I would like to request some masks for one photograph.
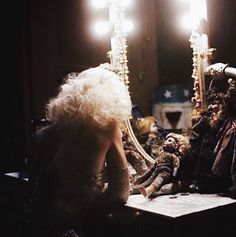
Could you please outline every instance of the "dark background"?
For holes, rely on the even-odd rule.
[[[190,35],[189,32],[182,30],[179,26],[179,20],[181,16],[181,13],[185,11],[187,7],[186,1],[166,0],[157,1],[160,9],[158,17],[159,21],[157,22],[158,28],[158,46],[159,68],[160,82],[162,85],[179,84],[184,84],[191,85],[192,81],[185,78],[189,78],[192,72],[192,50],[190,47],[189,39]],[[209,40],[209,46],[212,48],[216,48],[216,58],[211,62],[213,63],[217,62],[228,63],[232,66],[236,66],[236,29],[235,25],[236,21],[236,2],[232,0],[207,0],[208,8],[208,14],[209,32],[208,36]]]
[[[0,160],[0,169],[2,173],[25,169],[25,162],[28,158],[30,153],[30,138],[32,130],[31,122],[41,119],[44,115],[44,105],[51,96],[55,95],[58,86],[65,75],[72,71],[80,71],[84,69],[107,61],[106,53],[109,48],[109,39],[99,40],[85,34],[87,25],[90,19],[85,10],[89,5],[88,1],[38,0],[22,0],[14,2],[5,3],[2,8],[2,12],[6,12],[6,16],[2,16],[2,27],[1,31],[2,47],[2,56],[1,109],[2,128],[1,138],[2,152]],[[187,33],[180,33],[176,28],[177,16],[176,3],[172,0],[157,0],[157,20],[155,24],[158,36],[156,51],[158,59],[156,84],[165,85],[186,83],[191,85],[192,53],[188,40],[189,36]],[[236,66],[236,5],[234,0],[209,0],[208,14],[210,27],[210,46],[217,48],[217,55],[216,62],[228,63],[232,66]],[[135,89],[138,93],[143,88],[136,85]],[[129,49],[135,55],[134,50],[130,44]],[[135,57],[130,60],[135,63]],[[129,40],[134,42],[135,38]],[[143,19],[148,16],[143,15]]]

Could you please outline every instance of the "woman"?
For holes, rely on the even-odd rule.
[[[122,134],[119,125],[128,119],[131,112],[131,103],[128,91],[117,75],[112,72],[102,68],[97,67],[88,69],[74,76],[68,76],[65,82],[60,88],[58,95],[50,100],[46,107],[46,118],[50,121],[50,125],[37,131],[33,137],[33,156],[31,168],[31,187],[32,217],[33,237],[40,236],[60,236],[68,230],[72,228],[79,223],[83,223],[86,217],[94,205],[111,203],[116,204],[123,204],[127,201],[129,194],[128,166],[122,145]]]

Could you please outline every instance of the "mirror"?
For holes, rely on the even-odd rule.
[[[153,96],[157,102],[153,107],[151,113],[147,113],[148,109],[144,108],[144,114],[141,102],[140,108],[134,105],[133,117],[137,118],[151,115],[156,118],[158,124],[167,131],[186,132],[191,128],[191,120],[195,115],[197,118],[202,110],[206,110],[205,85],[205,81],[204,68],[211,63],[213,57],[214,49],[209,48],[208,32],[207,11],[206,1],[191,1],[183,3],[170,1],[149,1],[149,7],[143,5],[142,1],[138,1],[134,2],[140,7],[149,11],[149,21],[158,16],[158,20],[154,21],[150,26],[158,25],[159,31],[147,32],[153,37],[153,41],[159,40],[158,45],[154,49],[158,50],[160,57],[165,56],[169,56],[170,64],[174,64],[182,58],[186,58],[186,61],[175,67],[169,65],[162,60],[159,60],[158,65],[161,76],[159,80],[166,81],[167,85],[164,83],[154,91]],[[114,33],[111,39],[111,55],[110,60],[111,64],[124,81],[127,86],[130,86],[131,95],[134,103],[140,102],[140,97],[138,100],[133,87],[132,80],[128,80],[130,75],[133,80],[133,74],[128,70],[128,60],[129,52],[127,52],[127,34],[121,30],[122,23],[125,19],[124,15],[126,10],[121,1],[112,1],[109,10],[110,19],[114,26]],[[180,17],[181,10],[190,11],[191,15],[195,17],[198,25],[192,26],[192,33],[182,31],[178,34],[179,38],[178,40],[174,31],[178,31],[176,23],[177,16]],[[153,158],[144,150],[139,136],[137,136],[137,129],[134,128],[136,121],[127,121],[127,126],[131,137],[140,153],[149,161],[153,162]],[[164,103],[172,96],[175,92],[175,97],[173,103]],[[172,45],[176,45],[181,48],[173,51]],[[139,76],[142,78],[145,71],[139,71]],[[151,42],[151,37],[146,37],[145,41]],[[176,85],[168,85],[172,82],[179,83]],[[139,10],[135,9],[136,12],[144,14]],[[159,39],[155,35],[160,34]],[[143,22],[148,20],[142,18]],[[143,42],[142,44],[143,49],[145,49]],[[143,60],[142,64],[147,64]],[[168,66],[171,70],[166,70]],[[179,69],[180,74],[176,74]],[[155,84],[150,86],[155,88]],[[131,62],[131,68],[133,67],[132,62]],[[130,41],[132,45],[132,37]],[[172,17],[165,17],[166,15]],[[192,96],[193,101],[190,100]]]
[[[131,98],[134,104],[130,120],[126,122],[125,131],[129,136],[124,136],[124,147],[127,148],[127,157],[131,156],[138,161],[139,165],[136,170],[138,174],[146,173],[144,172],[155,163],[156,159],[164,154],[162,147],[166,145],[164,141],[172,132],[185,138],[195,133],[196,126],[201,122],[206,120],[209,126],[214,132],[218,132],[218,123],[226,121],[225,113],[230,117],[236,111],[234,98],[229,90],[236,91],[236,84],[234,80],[226,80],[228,76],[235,77],[236,73],[235,69],[226,64],[222,63],[211,64],[214,58],[215,49],[209,47],[209,41],[208,37],[209,30],[207,16],[207,6],[205,0],[193,0],[189,2],[190,15],[194,21],[191,30],[191,34],[188,40],[189,45],[187,47],[192,51],[188,58],[191,62],[191,73],[184,79],[191,83],[190,89],[181,85],[159,85],[154,91],[148,93],[155,99],[151,116],[141,110],[143,106],[139,107],[140,95],[142,95],[139,88],[139,97],[133,94],[135,88],[133,82],[129,80],[129,74],[128,59],[127,44],[126,40],[127,34],[124,30],[125,14],[125,9],[121,1],[110,1],[109,14],[113,27],[113,33],[111,39],[110,66],[112,70],[118,74],[129,89],[131,93]],[[200,140],[200,146],[193,147],[191,157],[198,159],[202,148],[201,144],[206,136],[208,140],[204,145],[206,146],[203,151],[205,158],[213,157],[213,151],[215,147],[217,139],[206,131],[197,132],[197,136],[204,136]],[[192,162],[194,169],[199,166],[199,162],[206,162],[205,167],[211,175],[212,161],[205,161],[200,160]],[[148,51],[147,45],[152,44],[155,38],[144,37],[144,46],[141,50]],[[145,70],[138,71],[138,78],[143,84],[142,90],[148,89],[144,86]],[[177,159],[183,158],[180,150],[176,149],[174,153],[179,153]],[[148,62],[152,71],[155,57]],[[154,1],[149,1],[149,10],[155,6]],[[164,2],[169,4],[174,1],[156,1],[160,4]],[[140,162],[143,158],[147,164],[147,167]],[[170,72],[174,67],[174,61],[170,66]],[[147,66],[147,62],[142,58],[144,66]],[[232,107],[231,111],[226,111],[226,107]],[[140,192],[145,195],[145,191],[142,187]],[[236,183],[235,174],[231,179]],[[169,187],[168,191],[173,191],[173,186]],[[178,138],[176,141],[174,134],[173,138],[178,144]],[[174,77],[183,79],[175,74]],[[168,46],[168,42],[161,47]],[[187,150],[190,146],[185,144]],[[227,95],[230,100],[226,101]],[[149,13],[154,12],[153,8]],[[189,170],[192,176],[192,169]],[[143,4],[147,2],[139,1]],[[214,91],[216,87],[219,91]],[[155,128],[155,132],[150,130]],[[177,144],[178,148],[182,145]],[[164,75],[170,75],[169,72]],[[152,143],[154,138],[155,144]],[[131,72],[131,80],[133,75]]]
[[[191,92],[190,88],[177,85],[158,87],[152,94],[157,103],[154,105],[151,117],[155,117],[154,125],[157,125],[161,141],[167,133],[163,130],[175,131],[184,133],[184,129],[189,129],[191,126],[191,119],[193,108],[193,104],[190,100],[191,96]],[[194,97],[195,108],[194,113],[198,114],[201,109],[204,109],[204,80],[203,67],[209,62],[208,43],[207,33],[202,31],[202,27],[206,25],[206,20],[200,23],[200,19],[206,19],[201,15],[196,15],[196,11],[201,11],[206,11],[205,1],[198,2],[198,9],[193,11],[196,7],[196,1],[192,1],[189,6],[192,10],[191,14],[196,18],[196,26],[192,29],[191,42],[191,47],[193,50],[193,63],[194,61],[193,75],[195,87],[195,99]],[[110,1],[109,6],[109,19],[113,26],[113,33],[111,37],[111,45],[110,62],[113,71],[115,71],[121,78],[125,84],[129,87],[129,74],[127,54],[127,34],[124,29],[125,27],[125,6],[123,5],[123,1]],[[135,111],[135,105],[134,108],[131,120],[127,121],[126,127],[127,126],[129,135],[133,141],[137,149],[145,159],[152,163],[155,161],[152,155],[144,148],[143,143],[140,139],[144,139],[143,132],[139,135],[140,125],[143,129],[143,116],[141,111]],[[154,2],[150,1],[151,7],[156,6]],[[170,74],[166,73],[166,77],[171,77]],[[202,5],[202,9],[199,10],[199,4]],[[163,4],[163,1],[159,1],[158,4]],[[133,102],[136,103],[134,98],[132,98]],[[197,25],[201,25],[200,29]],[[203,50],[205,54],[201,54]],[[161,47],[165,48],[162,44]],[[188,49],[191,50],[189,45]],[[146,127],[146,121],[144,124]],[[194,6],[190,5],[195,4]]]

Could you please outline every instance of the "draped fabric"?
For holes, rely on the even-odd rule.
[[[212,168],[212,172],[217,175],[227,176],[228,175],[235,176],[236,172],[236,120],[232,118],[228,118],[224,123],[217,136],[219,140],[215,148],[215,152],[216,156],[215,161]]]

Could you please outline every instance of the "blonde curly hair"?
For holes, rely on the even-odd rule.
[[[105,126],[112,121],[123,122],[128,119],[131,113],[131,102],[128,89],[116,74],[106,69],[96,67],[85,70],[78,74],[73,74],[67,77],[63,85],[61,85],[58,95],[50,100],[46,107],[46,118],[53,123],[70,123],[79,125],[79,124],[91,121],[100,126]]]
[[[155,118],[152,116],[148,116],[140,119],[139,118],[136,124],[136,127],[139,135],[149,134],[148,133],[150,132],[150,128],[153,123],[155,123]]]

